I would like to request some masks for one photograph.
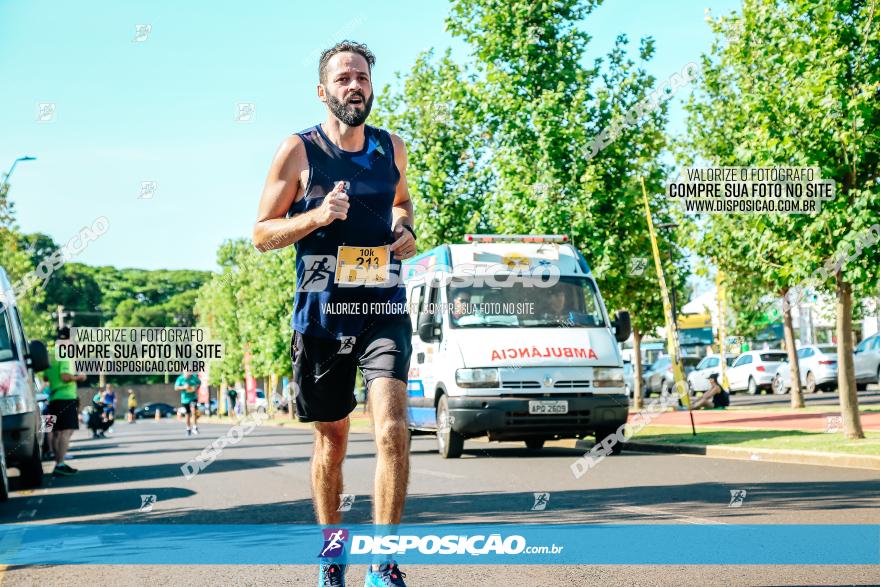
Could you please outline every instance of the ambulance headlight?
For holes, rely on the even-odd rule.
[[[612,388],[619,387],[624,387],[624,376],[622,368],[593,368],[593,388],[604,388],[608,387]]]
[[[466,388],[494,388],[499,387],[500,378],[498,369],[488,368],[481,368],[477,369],[457,369],[455,378],[458,386]]]

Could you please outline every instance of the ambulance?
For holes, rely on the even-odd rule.
[[[597,443],[627,421],[629,401],[625,391],[623,361],[617,344],[630,337],[630,315],[624,310],[610,318],[585,258],[563,235],[465,235],[465,243],[440,245],[405,262],[401,269],[413,331],[413,351],[408,381],[408,415],[411,434],[436,434],[439,452],[443,458],[459,458],[467,438],[486,437],[491,441],[523,441],[528,449],[539,450],[547,440],[595,436]]]

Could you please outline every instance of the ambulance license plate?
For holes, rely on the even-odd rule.
[[[568,401],[564,400],[560,401],[529,401],[529,413],[541,415],[550,414],[568,414]]]

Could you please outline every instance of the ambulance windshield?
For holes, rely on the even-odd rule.
[[[486,284],[477,285],[454,279],[448,287],[449,315],[452,326],[457,328],[524,327],[607,327],[593,282],[587,278],[575,277],[560,277],[557,283],[548,287],[527,286],[517,280],[504,284],[510,287],[492,287]]]

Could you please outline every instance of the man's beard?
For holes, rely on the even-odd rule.
[[[327,96],[327,102],[328,106],[335,117],[348,126],[353,127],[363,125],[367,119],[370,113],[373,100],[373,95],[368,99],[364,99],[363,95],[359,93],[349,95],[348,99],[358,94],[363,100],[363,110],[358,110],[354,105],[349,105],[330,95]]]

